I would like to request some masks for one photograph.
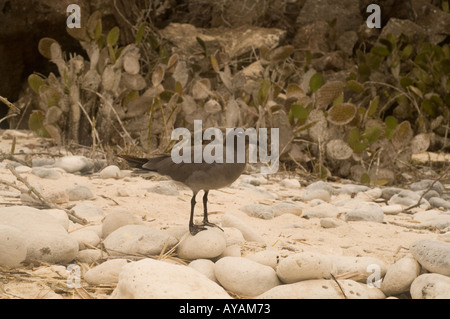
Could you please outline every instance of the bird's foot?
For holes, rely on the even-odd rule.
[[[192,236],[194,236],[198,233],[202,231],[208,229],[202,225],[198,225],[192,224],[194,225],[189,225],[189,230]]]
[[[208,229],[204,226],[214,227],[218,228],[223,231],[223,229],[217,225],[209,222],[207,220],[205,223],[205,221],[200,225],[196,225],[194,224],[189,226],[189,230],[192,236],[194,236],[198,233],[202,231]]]
[[[214,227],[218,228],[223,231],[223,229],[219,226],[215,224],[211,223],[207,221],[203,221],[203,224],[201,225],[206,226]]]

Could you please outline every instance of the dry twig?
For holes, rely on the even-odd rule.
[[[403,212],[406,212],[413,208],[420,206],[420,204],[423,198],[432,188],[436,183],[446,176],[450,168],[450,164],[441,175],[431,183],[429,187],[423,192],[419,199],[417,203],[411,206],[406,208]]]
[[[27,189],[22,188],[12,183],[6,181],[0,180],[0,184],[1,183],[14,188],[25,194],[29,194],[32,198],[41,204],[46,207],[51,208],[59,209],[65,211],[69,219],[76,223],[84,225],[88,222],[83,218],[78,217],[75,213],[67,209],[61,207],[49,201],[24,178],[16,171],[13,165],[9,164],[8,163],[7,167],[16,178],[19,181],[25,185]]]
[[[330,273],[330,274],[332,278],[336,283],[340,289],[342,293],[343,294],[345,299],[348,299],[343,289],[338,281],[333,274]]]

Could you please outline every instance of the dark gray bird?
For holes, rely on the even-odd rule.
[[[246,163],[238,163],[236,159],[238,143],[234,142],[234,153],[235,161],[232,163],[225,163],[226,155],[229,150],[225,146],[223,153],[224,158],[223,163],[208,163],[204,162],[198,163],[184,163],[182,162],[178,164],[173,161],[171,155],[162,155],[151,158],[142,158],[126,155],[120,155],[118,156],[126,160],[131,167],[152,171],[168,176],[174,180],[182,183],[189,187],[193,193],[191,201],[191,207],[189,223],[189,232],[194,235],[201,231],[206,229],[206,226],[220,227],[208,221],[207,203],[208,199],[208,194],[210,190],[222,188],[230,185],[242,174],[246,166]],[[204,190],[203,203],[204,210],[203,221],[201,225],[194,224],[194,209],[196,202],[196,195],[200,190]]]

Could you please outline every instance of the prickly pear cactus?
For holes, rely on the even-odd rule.
[[[31,114],[29,121],[30,129],[34,130],[38,135],[45,137],[53,137],[57,142],[70,141],[83,144],[90,144],[93,138],[91,133],[96,130],[103,141],[109,141],[114,134],[113,123],[122,120],[115,113],[113,108],[121,101],[122,96],[144,89],[146,85],[145,79],[139,74],[140,68],[140,51],[134,43],[124,47],[119,47],[120,30],[116,27],[112,28],[106,35],[102,33],[101,14],[95,11],[90,17],[85,27],[78,29],[67,29],[68,33],[80,42],[81,46],[85,49],[89,59],[85,60],[81,55],[71,54],[67,57],[56,40],[49,38],[44,38],[40,40],[38,47],[39,52],[57,66],[59,75],[51,74],[46,79],[36,74],[30,75],[28,79],[29,85],[39,97],[39,109]]]

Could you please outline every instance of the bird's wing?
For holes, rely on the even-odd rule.
[[[118,155],[118,157],[125,159],[130,166],[134,168],[139,168],[148,170],[153,171],[157,171],[157,167],[156,166],[158,162],[169,156],[167,155],[163,155],[152,158],[144,158],[128,155]]]

